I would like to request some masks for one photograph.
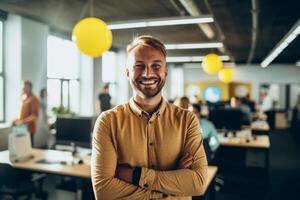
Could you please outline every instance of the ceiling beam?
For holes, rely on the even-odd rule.
[[[123,21],[119,22],[109,23],[108,28],[112,30],[125,29],[140,28],[149,27],[166,26],[179,25],[192,24],[211,23],[214,21],[213,17],[210,15],[201,15],[203,16],[193,17],[177,17],[163,18],[151,19],[137,20]]]

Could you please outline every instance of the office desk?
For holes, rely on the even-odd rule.
[[[243,137],[238,138],[240,137],[225,138],[221,136],[220,139],[220,145],[223,146],[235,147],[248,148],[258,148],[269,149],[270,147],[270,143],[269,136],[265,135],[259,135],[261,136],[256,136],[256,140],[252,137],[249,138]]]
[[[208,166],[207,175],[207,182],[204,188],[205,188],[204,191],[206,192],[210,186],[214,179],[217,173],[218,169],[218,167],[216,166]]]
[[[90,161],[89,157],[84,158],[84,164],[68,165],[61,164],[57,163],[58,164],[53,164],[37,163],[37,161],[44,159],[54,160],[53,161],[57,160],[72,161],[72,156],[70,152],[59,151],[53,150],[49,150],[33,149],[32,152],[34,158],[23,162],[14,162],[12,163],[9,159],[9,154],[8,150],[0,152],[0,163],[8,164],[14,168],[33,171],[45,173],[61,175],[77,177],[84,178],[90,178]]]
[[[250,124],[252,125],[244,125],[243,124],[242,129],[250,129],[252,132],[252,134],[257,135],[269,135],[270,130],[270,126],[269,126],[268,122],[264,121],[255,121]]]
[[[268,181],[269,158],[270,140],[268,135],[257,135],[256,139],[252,137],[232,137],[226,138],[221,135],[219,138],[220,140],[220,147],[218,150],[216,157],[216,161],[220,169],[221,173],[225,172],[231,176],[240,172],[243,174],[253,174],[259,176],[260,172],[264,180],[265,185],[267,185]]]
[[[212,200],[215,199],[214,182],[214,180],[218,170],[218,167],[216,166],[208,166],[207,175],[207,182],[205,186],[204,187],[204,191],[205,191],[203,196],[195,196],[191,199],[196,200],[208,199]]]
[[[0,164],[8,164],[14,168],[38,172],[67,176],[77,177],[82,178],[89,179],[91,178],[90,165],[90,156],[83,157],[84,164],[67,165],[56,163],[58,164],[51,164],[37,163],[37,161],[44,159],[48,159],[53,161],[57,160],[70,161],[72,160],[72,156],[70,152],[61,151],[55,150],[51,150],[33,149],[32,152],[34,158],[23,162],[14,162],[12,163],[9,159],[9,154],[8,150],[0,152]],[[207,183],[205,186],[205,194],[210,192],[210,189],[217,172],[218,168],[215,166],[208,166],[208,174]]]

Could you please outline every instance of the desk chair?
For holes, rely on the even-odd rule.
[[[215,160],[215,154],[217,150],[216,151],[212,151],[212,149],[210,147],[209,142],[210,138],[207,138],[203,139],[203,144],[207,159],[208,163],[208,165],[216,165]],[[214,182],[215,187],[215,191],[220,191],[220,190],[224,184],[224,177],[223,179],[222,175],[218,174],[215,179]]]
[[[209,143],[210,138],[207,138],[203,139],[203,144],[207,159],[208,164],[212,164],[211,162],[214,160],[215,154],[211,149]]]
[[[292,111],[292,116],[291,125],[290,129],[292,134],[293,134],[297,137],[299,138],[300,126],[300,110],[299,110],[296,108],[295,107]]]
[[[31,177],[30,173],[22,172],[18,170],[14,169],[8,165],[4,164],[0,164],[0,178],[1,176],[0,183],[0,198],[1,200],[1,196],[9,196],[11,199],[16,200],[20,198],[18,197],[26,196],[26,199],[31,199],[31,195],[35,192],[35,186],[33,182],[31,181]]]

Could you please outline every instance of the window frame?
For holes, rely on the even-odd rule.
[[[60,101],[59,105],[55,106],[54,107],[63,107],[74,113],[78,114],[80,111],[80,106],[81,108],[80,101],[81,88],[80,71],[80,54],[78,51],[78,57],[77,59],[79,60],[78,65],[78,74],[77,78],[70,78],[62,77],[58,78],[51,76],[50,78],[47,73],[47,83],[49,79],[50,80],[58,80],[60,83]],[[73,81],[77,81],[79,86],[79,89],[78,94],[79,92],[78,99],[79,103],[77,108],[78,112],[76,112],[73,110],[71,110],[70,91],[70,82]],[[63,83],[66,82],[67,82],[68,89],[67,96],[67,103],[68,101],[66,108],[64,105],[64,100]],[[50,33],[48,36],[56,37],[63,40],[70,40],[65,37],[61,37],[60,35]],[[47,71],[49,66],[47,61]],[[47,59],[49,59],[48,57],[48,53],[47,55]],[[48,87],[48,83],[47,84],[47,88]],[[49,108],[52,109],[53,107]],[[48,47],[47,48],[48,50]]]
[[[3,89],[2,100],[3,104],[1,105],[0,106],[2,106],[2,108],[3,114],[2,112],[3,117],[4,118],[0,119],[0,123],[4,123],[6,120],[6,104],[5,97],[6,91],[5,75],[4,58],[4,19],[0,18],[0,22],[2,27],[0,34],[2,38],[0,38],[1,40],[1,53],[2,61],[1,59],[2,71],[0,72],[0,76],[2,79],[2,85]]]
[[[68,87],[68,91],[67,100],[68,104],[66,108],[71,111],[73,112],[73,110],[70,110],[71,105],[70,96],[70,82],[73,81],[77,81],[79,85],[79,101],[80,99],[80,85],[81,83],[79,78],[75,79],[58,78],[48,78],[47,76],[47,80],[58,80],[60,83],[60,105],[57,106],[62,107],[60,106],[66,107],[63,104],[64,99],[63,96],[64,98],[63,89],[63,82],[67,82]],[[78,109],[79,111],[80,109],[80,103]]]

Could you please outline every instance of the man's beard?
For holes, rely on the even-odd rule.
[[[161,91],[166,81],[159,78],[138,78],[140,79],[132,80],[131,79],[131,84],[134,88],[139,96],[140,96],[147,99],[152,98],[158,95]]]

